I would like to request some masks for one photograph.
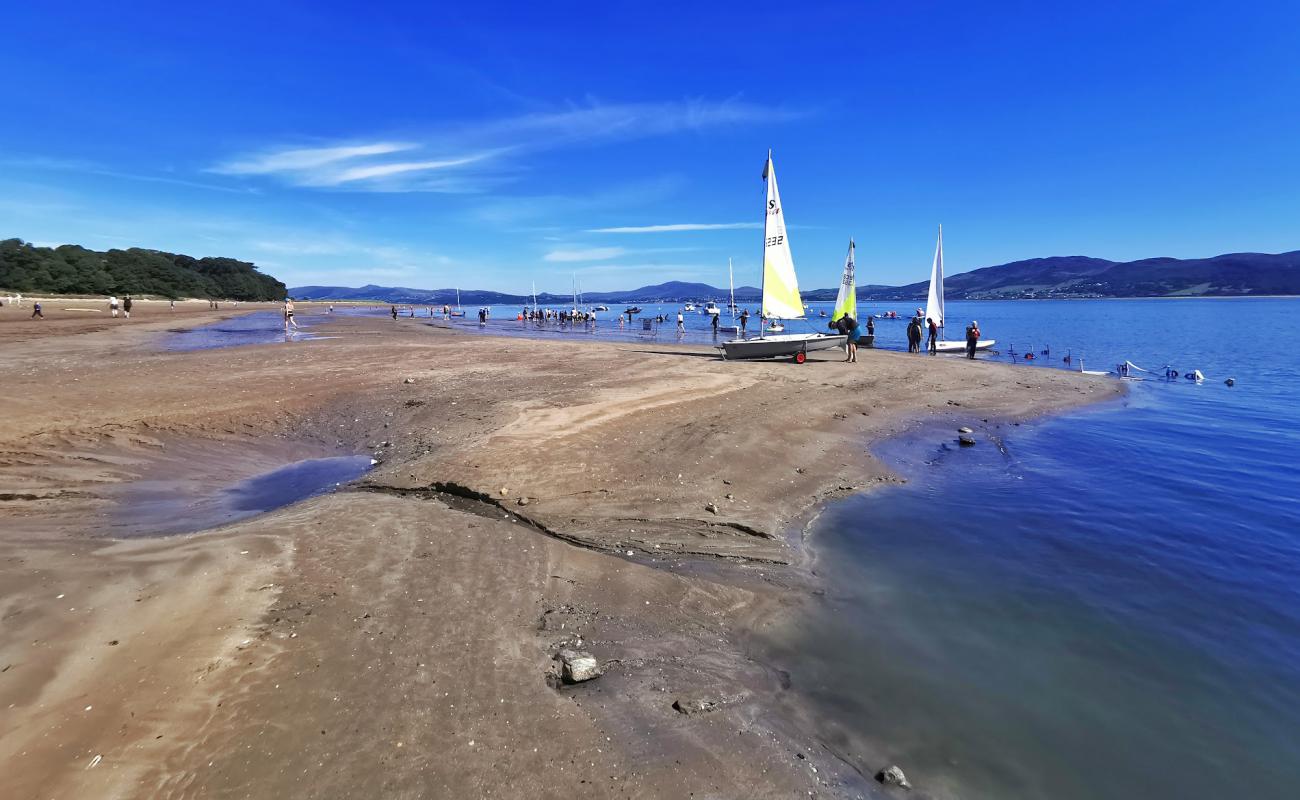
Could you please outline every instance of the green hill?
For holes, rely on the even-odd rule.
[[[286,295],[286,286],[271,276],[261,273],[254,264],[229,258],[194,258],[189,256],[139,248],[117,249],[100,252],[73,245],[64,245],[54,248],[34,246],[19,239],[0,240],[0,288],[26,293],[89,294],[93,295],[126,294],[228,299],[248,301],[282,300]]]

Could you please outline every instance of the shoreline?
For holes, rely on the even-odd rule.
[[[621,344],[479,337],[368,318],[337,318],[322,326],[339,339],[179,353],[151,351],[152,334],[77,338],[85,354],[50,336],[18,359],[44,358],[93,386],[89,404],[80,386],[22,378],[55,389],[41,404],[4,401],[15,424],[4,440],[3,491],[52,497],[0,504],[0,513],[50,548],[116,550],[67,522],[69,514],[106,505],[95,483],[130,480],[159,450],[199,436],[240,448],[306,441],[322,448],[376,453],[382,463],[357,486],[203,533],[132,543],[137,548],[200,553],[224,581],[274,575],[239,593],[238,610],[207,609],[228,637],[187,646],[166,706],[155,700],[157,740],[147,765],[130,757],[144,742],[93,755],[95,732],[72,710],[89,690],[131,692],[97,684],[96,667],[75,685],[40,688],[43,703],[65,709],[58,726],[85,749],[71,762],[25,758],[24,791],[76,786],[114,796],[248,791],[314,794],[347,791],[381,768],[392,788],[471,792],[602,783],[652,797],[713,790],[777,797],[857,781],[832,759],[811,760],[808,734],[778,720],[765,697],[789,681],[745,655],[744,632],[798,603],[799,565],[782,537],[798,519],[834,498],[890,479],[869,449],[919,415],[968,409],[985,417],[1046,413],[1120,392],[1118,385],[1061,371],[1027,373],[1001,364],[934,363],[879,350],[856,365],[730,363],[696,357],[703,348],[657,345],[655,354]],[[64,648],[45,667],[57,674],[91,641],[24,589],[0,601]],[[546,684],[552,651],[576,630],[609,671],[594,683],[558,691]],[[284,761],[324,756],[343,762],[303,782],[281,783]],[[24,737],[48,732],[51,719],[26,707],[5,734]],[[181,575],[156,566],[148,579],[168,598],[179,597]],[[689,697],[722,699],[713,713],[680,715],[670,703]],[[169,657],[122,638],[142,670]],[[0,656],[22,655],[4,687],[32,661],[7,635]],[[67,572],[75,557],[55,551],[42,571]],[[180,635],[175,620],[140,620],[143,629]],[[331,690],[372,685],[377,670],[385,691],[367,696]],[[960,394],[914,408],[916,392]],[[108,351],[132,366],[129,375],[101,363]],[[447,492],[494,498],[459,508]],[[29,475],[22,493],[11,491],[18,461]],[[549,536],[520,524],[521,515],[564,537]],[[346,710],[359,728],[349,731],[336,715]],[[457,772],[439,771],[438,758],[459,764]],[[23,543],[5,537],[6,556]],[[0,763],[20,756],[0,747]]]

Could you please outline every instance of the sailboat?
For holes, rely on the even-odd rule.
[[[789,320],[804,318],[804,309],[799,291],[770,149],[762,177],[766,180],[766,189],[761,316],[764,320],[781,319]],[[726,359],[767,358],[789,356],[797,363],[804,363],[807,352],[843,346],[847,336],[816,333],[765,336],[761,328],[758,339],[734,339],[720,345]]]
[[[966,349],[966,341],[946,341],[944,337],[945,318],[944,313],[943,252],[942,228],[940,224],[926,307],[926,318],[934,320],[939,330],[936,349],[940,353],[964,353]],[[992,339],[979,339],[976,345],[976,350],[985,350],[991,348],[997,341]]]
[[[450,312],[450,317],[464,317],[465,313],[461,306],[459,291],[458,286],[456,289],[457,302],[455,310]]]
[[[833,323],[846,316],[857,321],[856,287],[855,276],[854,242],[851,238],[842,276],[841,284],[830,320]]]

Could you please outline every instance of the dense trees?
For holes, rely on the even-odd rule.
[[[100,252],[73,245],[51,248],[34,246],[19,239],[0,240],[0,288],[26,293],[97,294],[143,294],[173,297],[219,298],[241,300],[282,300],[286,295],[286,285],[270,276],[263,274],[251,263],[228,258],[195,258],[158,251],[138,248]]]

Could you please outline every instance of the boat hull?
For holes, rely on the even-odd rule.
[[[966,343],[963,341],[940,341],[936,343],[936,350],[940,353],[960,353],[964,354],[966,351]],[[984,340],[982,339],[977,341],[976,350],[981,351],[990,349],[996,344],[996,340]],[[928,346],[923,344],[923,350]]]
[[[792,357],[800,353],[805,353],[844,346],[847,338],[843,335],[807,334],[787,334],[749,339],[740,339],[724,342],[719,346],[727,360],[739,360]]]

